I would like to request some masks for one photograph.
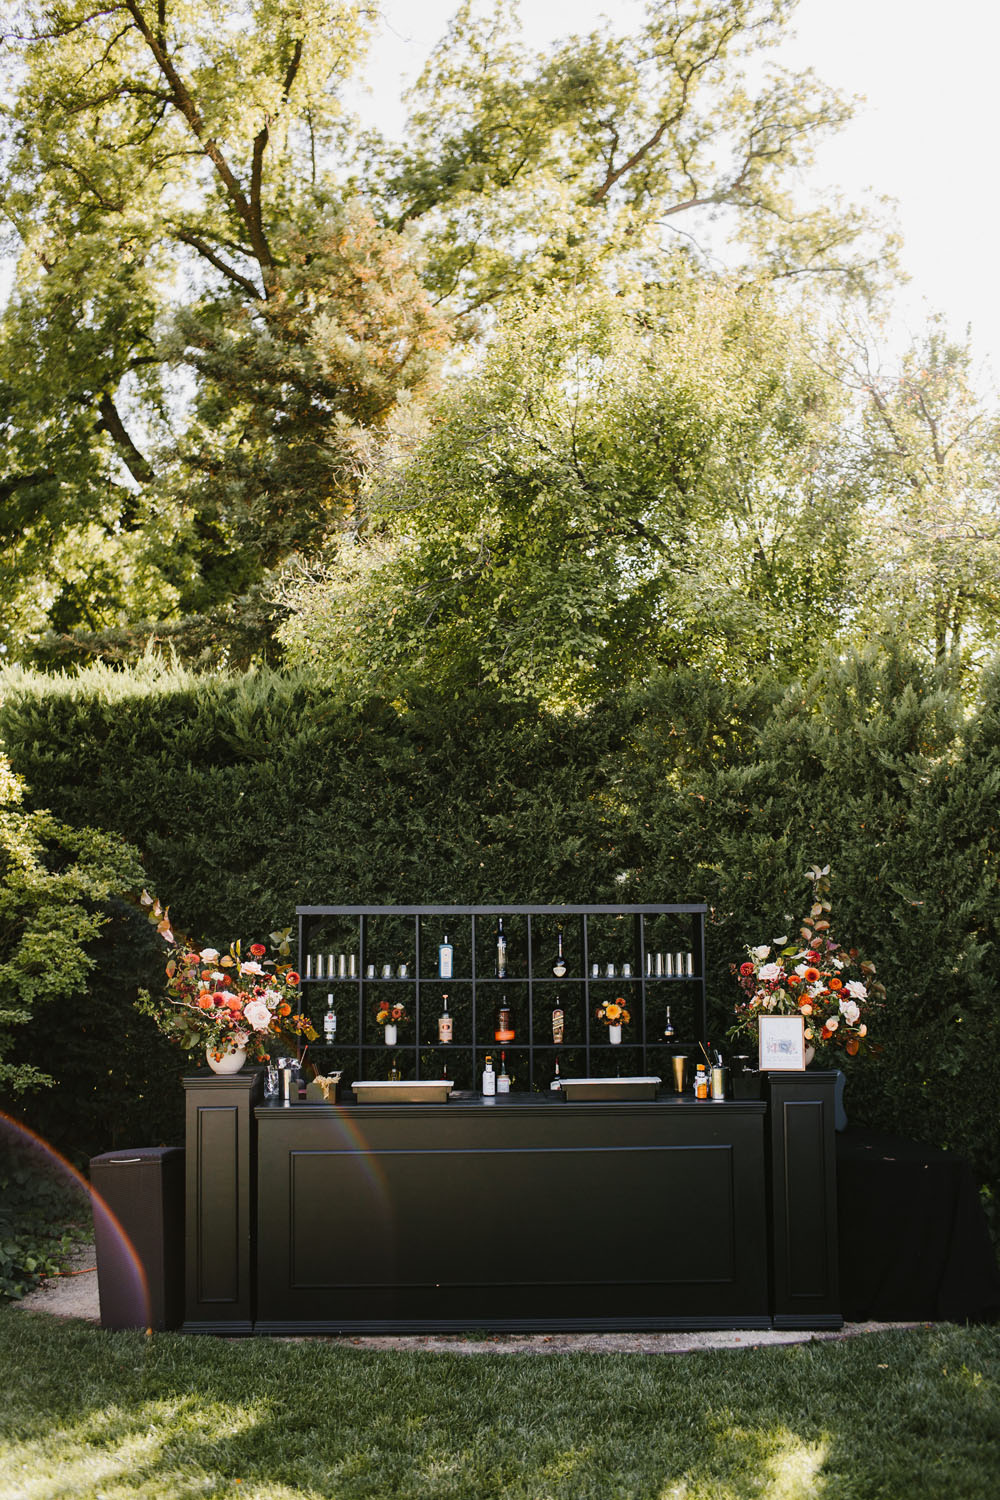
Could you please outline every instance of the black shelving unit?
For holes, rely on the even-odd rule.
[[[633,905],[488,905],[304,906],[297,908],[299,969],[302,977],[304,1007],[321,1033],[327,993],[333,993],[339,1028],[335,1044],[313,1043],[312,1052],[319,1067],[343,1070],[346,1080],[385,1077],[392,1062],[404,1078],[438,1077],[444,1061],[457,1086],[477,1089],[485,1053],[506,1052],[517,1092],[547,1089],[558,1052],[564,1075],[590,1076],[616,1072],[669,1075],[669,1053],[707,1045],[707,1003],[705,977],[705,904]],[[594,1011],[602,999],[624,997],[632,1015],[620,1045],[612,1045]],[[373,1018],[381,999],[402,1000],[411,1018],[389,1047]],[[495,1010],[504,995],[515,1010],[516,1036],[509,1045],[494,1041]],[[647,974],[647,955],[682,953],[684,974]],[[497,923],[501,917],[508,929],[508,973],[498,978],[494,964]],[[440,1044],[436,1027],[444,992],[454,1019],[454,1041]],[[446,935],[454,947],[453,978],[438,975],[438,945]],[[569,969],[563,978],[552,974],[557,931],[562,930]],[[567,1015],[564,1042],[552,1041],[551,1011],[557,1000]],[[355,975],[336,974],[338,955],[354,958]],[[662,1035],[667,1006],[677,1033],[672,1043]],[[615,964],[615,977],[607,977],[607,963]],[[631,965],[631,976],[621,974],[625,962]],[[320,957],[324,973],[315,973]]]

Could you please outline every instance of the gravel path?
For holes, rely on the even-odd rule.
[[[382,1350],[388,1349],[469,1354],[504,1353],[669,1353],[803,1343],[813,1340],[837,1340],[892,1328],[919,1326],[911,1324],[857,1323],[829,1332],[770,1330],[521,1334],[372,1336],[323,1337],[325,1343],[351,1348]],[[27,1311],[40,1311],[60,1317],[75,1318],[98,1325],[100,1321],[95,1246],[86,1244],[75,1251],[64,1274],[48,1279],[15,1305]]]

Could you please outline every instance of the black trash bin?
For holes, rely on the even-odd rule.
[[[173,1329],[182,1323],[184,1304],[184,1150],[177,1146],[114,1151],[90,1159],[93,1205],[101,1327],[117,1329],[134,1328]]]

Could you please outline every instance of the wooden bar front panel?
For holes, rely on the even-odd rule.
[[[259,1109],[258,1328],[493,1327],[760,1326],[768,1322],[763,1104],[489,1104],[452,1102],[446,1106]]]

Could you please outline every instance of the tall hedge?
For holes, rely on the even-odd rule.
[[[428,693],[405,704],[337,702],[301,675],[197,676],[152,666],[120,672],[92,668],[76,678],[8,676],[0,700],[0,739],[33,800],[71,823],[115,830],[142,850],[148,883],[171,907],[177,926],[217,943],[291,924],[297,902],[707,900],[712,1028],[721,1039],[734,993],[728,967],[748,942],[767,942],[803,911],[809,864],[832,866],[835,929],[874,957],[891,1000],[878,1025],[884,1051],[853,1068],[848,1097],[854,1118],[965,1151],[985,1184],[1000,1185],[1000,1029],[996,1017],[998,798],[1000,791],[1000,673],[987,673],[971,706],[953,684],[889,641],[845,660],[832,659],[802,684],[723,682],[695,672],[664,673],[627,698],[602,703],[584,715],[514,707],[486,694],[453,700]],[[95,1003],[128,1019],[132,978],[111,998],[107,986]]]

